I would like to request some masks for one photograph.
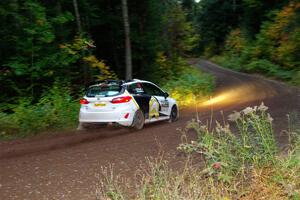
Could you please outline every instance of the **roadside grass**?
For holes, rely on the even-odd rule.
[[[198,121],[193,120],[181,131],[183,135],[183,143],[179,145],[178,150],[184,152],[188,158],[197,157],[201,157],[204,161],[198,165],[193,165],[189,158],[182,170],[172,170],[167,162],[162,158],[148,160],[147,167],[139,170],[135,182],[128,182],[120,176],[115,176],[112,168],[104,170],[102,174],[104,178],[100,179],[100,184],[97,188],[97,199],[108,199],[115,200],[119,199],[154,200],[167,199],[165,200],[194,199],[220,199],[224,200],[235,199],[249,200],[256,199],[300,199],[300,133],[298,128],[290,128],[287,131],[290,137],[290,144],[286,152],[281,152],[278,148],[273,133],[272,122],[272,118],[267,112],[267,107],[262,104],[259,106],[249,107],[239,112],[235,112],[228,116],[229,123],[217,123],[216,128],[212,129]],[[197,133],[197,140],[189,142],[185,140],[187,132],[192,129]],[[293,127],[291,123],[289,127]]]
[[[290,84],[291,85],[300,86],[300,72],[298,71],[289,70],[285,70],[281,67],[279,65],[275,64],[268,60],[264,59],[254,59],[250,60],[246,59],[242,56],[238,57],[237,56],[223,55],[218,55],[210,58],[208,59],[224,67],[237,71],[245,72],[250,73],[259,73],[271,78],[283,81]]]
[[[42,133],[43,132],[51,130],[60,130],[64,129],[73,128],[76,126],[77,122],[79,105],[78,106],[78,101],[75,101],[70,94],[70,91],[68,87],[58,86],[60,85],[56,84],[46,93],[41,97],[37,103],[32,103],[32,100],[29,98],[25,98],[19,99],[17,104],[9,104],[1,105],[0,114],[0,139],[6,140],[29,136]]]
[[[185,61],[181,61],[180,64],[181,71],[175,76],[174,74],[167,82],[163,83],[163,87],[170,95],[173,98],[178,102],[179,106],[184,107],[193,105],[195,102],[195,100],[200,101],[200,99],[207,99],[208,97],[213,91],[215,87],[215,81],[212,75],[203,72],[196,68],[191,66]]]

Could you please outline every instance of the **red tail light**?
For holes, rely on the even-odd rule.
[[[122,97],[119,97],[112,99],[111,103],[116,104],[121,103],[125,103],[129,102],[132,98],[131,96],[126,96]]]
[[[81,100],[80,98],[80,103],[81,105],[88,104],[89,104],[89,101],[83,98]]]

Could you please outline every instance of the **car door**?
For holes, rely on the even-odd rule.
[[[151,98],[151,97],[148,96],[150,95],[146,95],[143,88],[141,83],[138,82],[134,83],[133,83],[127,86],[127,91],[132,95],[136,102],[139,106],[139,107],[143,112],[145,116],[145,119],[148,119],[149,113],[149,102]]]
[[[150,83],[142,83],[144,89],[145,95],[147,95],[155,98],[159,104],[158,107],[159,116],[168,116],[169,114],[169,102],[167,98],[165,97],[165,93],[159,88],[155,85]],[[149,105],[149,109],[151,110],[151,105]]]

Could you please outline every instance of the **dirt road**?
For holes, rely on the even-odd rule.
[[[50,135],[8,142],[0,142],[0,200],[11,200],[16,199],[21,200],[65,199],[76,200],[95,199],[95,189],[98,181],[97,176],[101,170],[101,166],[113,164],[116,172],[131,176],[141,163],[145,163],[145,157],[157,156],[160,151],[164,152],[165,156],[174,166],[179,165],[183,156],[177,152],[176,148],[180,142],[180,133],[175,129],[184,127],[187,121],[194,116],[194,108],[182,110],[180,120],[172,124],[165,122],[148,125],[142,131],[132,132],[126,129],[116,128],[104,128],[82,132],[71,131],[67,133]],[[286,142],[284,137],[280,137],[279,130],[287,126],[286,114],[295,111],[300,111],[300,93],[298,89],[289,87],[282,84],[255,76],[242,74],[223,69],[209,62],[195,59],[190,62],[200,68],[216,76],[217,90],[210,102],[199,107],[200,119],[203,121],[208,120],[211,115],[211,110],[214,110],[214,116],[218,119],[220,110],[224,110],[225,115],[234,110],[239,110],[249,105],[256,105],[263,101],[268,106],[275,121],[278,141],[282,144]]]

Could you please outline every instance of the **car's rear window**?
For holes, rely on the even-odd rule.
[[[94,86],[90,87],[87,91],[86,96],[89,97],[94,97],[99,96],[108,97],[117,95],[122,91],[122,87],[120,85],[114,84],[102,84],[104,85]]]

